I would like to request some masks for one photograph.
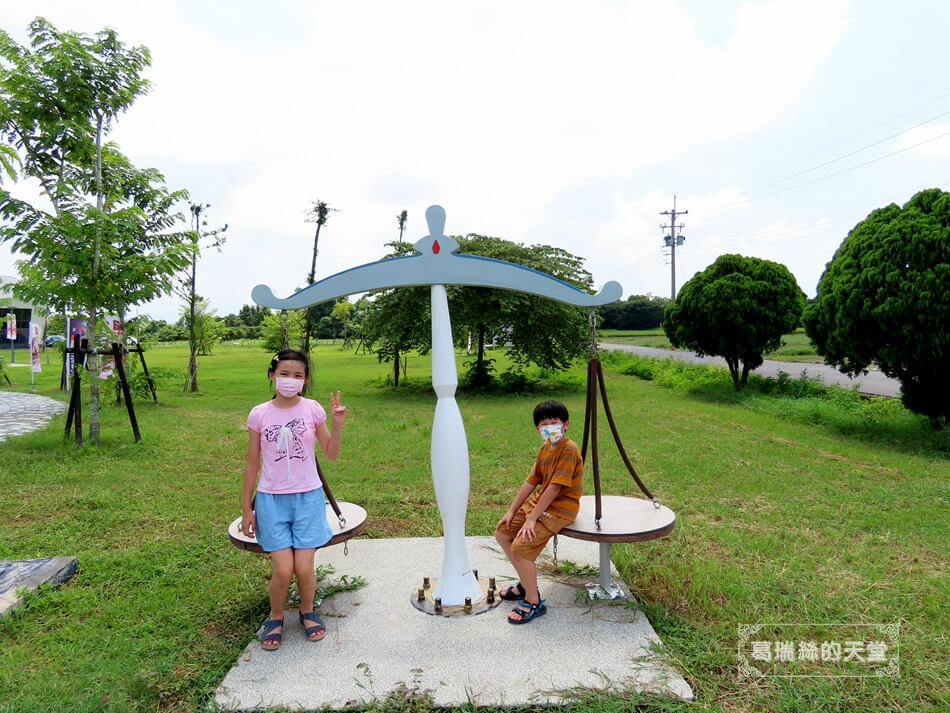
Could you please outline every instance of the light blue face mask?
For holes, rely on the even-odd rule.
[[[553,444],[559,441],[563,434],[563,428],[562,424],[548,424],[540,426],[539,430],[542,437],[547,443]]]

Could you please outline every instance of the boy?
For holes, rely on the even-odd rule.
[[[531,470],[504,517],[497,524],[495,536],[520,577],[519,583],[500,592],[501,599],[520,602],[509,615],[508,620],[510,624],[524,624],[546,613],[546,607],[538,592],[536,558],[550,538],[576,518],[582,491],[583,464],[579,447],[564,434],[569,426],[568,409],[560,401],[546,401],[537,405],[534,411],[534,424],[544,440]]]

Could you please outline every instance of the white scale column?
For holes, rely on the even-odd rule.
[[[430,452],[433,483],[443,525],[444,554],[442,571],[432,597],[441,598],[443,605],[461,605],[468,596],[474,602],[483,596],[482,590],[471,569],[465,545],[465,521],[469,494],[470,476],[467,441],[462,418],[455,396],[458,382],[446,290],[444,285],[434,284],[431,289],[432,337],[432,383],[438,398],[433,423]]]

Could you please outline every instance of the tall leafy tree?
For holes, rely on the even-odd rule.
[[[378,358],[392,361],[393,366],[392,377],[394,387],[398,387],[399,383],[402,350],[400,345],[413,343],[412,335],[419,327],[415,324],[392,324],[387,327],[395,338],[384,340],[377,350]],[[404,233],[407,227],[408,211],[403,209],[397,216],[397,224],[399,231],[399,236],[396,244],[402,244]],[[381,296],[381,300],[377,306],[383,313],[389,313],[395,305],[389,304],[394,297],[394,293],[389,293]],[[381,326],[378,320],[371,320],[365,325],[375,332]],[[419,295],[414,293],[411,299],[415,301],[419,300]],[[369,335],[370,344],[375,336]]]
[[[313,246],[311,268],[307,278],[307,285],[315,283],[316,269],[316,262],[318,254],[318,246],[321,229],[326,223],[330,213],[339,210],[331,208],[325,201],[318,200],[312,202],[312,206],[307,215],[307,222],[311,222],[316,224]],[[317,314],[313,307],[309,307],[306,311],[302,345],[305,353],[309,352],[311,334],[318,318]]]
[[[453,286],[450,290],[450,307],[454,328],[473,334],[476,349],[474,361],[469,371],[473,386],[484,386],[491,380],[491,364],[486,357],[486,347],[493,343],[508,344],[508,353],[519,368],[533,363],[548,369],[561,370],[568,368],[574,360],[587,354],[590,341],[587,309],[524,293],[481,287]],[[458,239],[461,253],[507,261],[548,274],[585,291],[592,291],[593,281],[591,274],[583,267],[584,259],[560,248],[544,245],[527,246],[499,238],[473,234]]]
[[[377,293],[368,307],[362,325],[364,340],[371,345],[379,361],[391,362],[393,366],[392,378],[394,387],[399,387],[401,361],[408,352],[415,350],[427,353],[431,344],[431,309],[429,288],[420,286],[394,289]],[[399,246],[396,254],[406,254],[412,247],[405,243],[393,243],[389,246]]]
[[[226,242],[225,232],[229,229],[227,224],[220,228],[209,229],[205,213],[211,204],[190,204],[191,226],[190,238],[192,246],[191,262],[188,274],[182,278],[177,287],[177,291],[186,301],[187,310],[185,314],[189,335],[189,355],[188,378],[184,387],[185,391],[198,392],[197,374],[198,370],[197,357],[198,352],[207,353],[211,350],[200,344],[197,325],[199,302],[202,298],[196,293],[196,282],[197,260],[202,249],[206,247],[215,247],[220,253],[222,245]]]
[[[672,346],[694,350],[700,355],[718,355],[724,358],[729,368],[736,391],[746,385],[749,372],[762,364],[763,355],[780,348],[782,336],[793,331],[799,324],[805,302],[805,295],[790,272],[784,265],[763,259],[732,254],[721,256],[711,265],[683,285],[674,303],[666,309],[663,326]]]
[[[472,386],[484,386],[490,381],[492,368],[485,350],[492,342],[506,344],[518,368],[531,362],[552,369],[566,369],[573,360],[586,354],[589,341],[587,310],[519,292],[482,287],[450,286],[448,292],[453,328],[457,336],[472,333],[477,347],[470,373]],[[414,349],[426,353],[431,345],[429,290],[423,286],[392,290],[377,296],[364,324],[364,331],[381,360],[395,359],[396,355]],[[559,248],[543,245],[526,246],[499,238],[471,234],[457,239],[461,253],[509,261],[546,273],[584,290],[592,290],[592,276],[583,267],[583,259]],[[398,242],[388,244],[393,250],[389,257],[412,254],[412,245]]]
[[[932,188],[915,195],[901,208],[894,204],[874,211],[850,231],[821,275],[816,301],[806,308],[804,320],[806,332],[828,364],[837,366],[844,373],[859,374],[875,362],[885,374],[902,381],[902,402],[910,410],[927,416],[935,430],[950,422],[950,193]]]
[[[399,236],[398,240],[402,243],[404,231],[406,230],[407,224],[408,214],[407,210],[402,210],[397,216],[397,223],[399,230]]]
[[[237,316],[244,325],[249,326],[259,326],[264,321],[262,320],[272,312],[266,307],[255,305],[243,305],[240,309]]]
[[[304,325],[304,319],[301,310],[291,310],[280,313],[267,314],[262,321],[260,337],[262,348],[272,352],[277,352],[286,348],[288,343],[298,343],[302,336]]]
[[[215,316],[216,310],[210,307],[210,302],[207,298],[196,296],[195,301],[181,306],[180,310],[182,318],[189,326],[190,338],[194,340],[196,352],[202,356],[212,354],[213,346],[219,340],[221,332],[221,325]],[[187,384],[185,390],[188,391]]]
[[[14,197],[8,190],[0,191],[0,215],[5,223],[0,240],[12,242],[13,248],[28,257],[18,264],[21,278],[14,290],[19,296],[60,307],[70,304],[82,309],[93,326],[104,311],[121,312],[126,305],[145,301],[169,290],[172,274],[183,268],[191,254],[174,205],[188,196],[183,192],[169,192],[160,173],[153,169],[139,170],[113,145],[104,141],[118,116],[149,88],[141,73],[151,60],[145,47],[126,47],[112,30],[103,30],[92,37],[61,31],[40,17],[29,25],[30,46],[21,46],[0,30],[0,136],[6,145],[0,160],[8,169],[13,149],[22,176],[37,180],[45,198],[35,204]],[[98,380],[90,379],[89,438],[95,442],[99,436]]]

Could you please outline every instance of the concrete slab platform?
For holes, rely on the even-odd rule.
[[[43,584],[49,583],[58,584],[68,580],[76,571],[78,560],[74,557],[49,557],[45,558],[20,560],[0,560],[0,619],[6,616],[24,603],[24,592],[34,590]]]
[[[317,552],[317,565],[333,564],[335,579],[343,575],[364,577],[367,586],[327,598],[319,608],[329,631],[323,641],[311,642],[305,638],[295,610],[286,610],[283,643],[277,652],[262,651],[256,638],[248,645],[216,691],[216,702],[227,711],[281,706],[291,709],[339,708],[365,704],[410,691],[430,696],[436,706],[455,706],[470,702],[480,706],[504,706],[560,702],[559,692],[576,686],[646,690],[692,700],[692,691],[680,674],[660,659],[653,647],[661,642],[643,612],[619,602],[588,603],[583,584],[598,577],[579,579],[550,574],[540,576],[540,590],[547,603],[547,614],[524,626],[508,625],[506,618],[514,603],[506,603],[480,615],[445,617],[428,615],[414,608],[409,600],[425,576],[440,576],[443,544],[442,538],[351,539],[346,557],[340,545]],[[494,575],[499,589],[517,580],[514,570],[492,537],[465,538],[471,565],[482,579]],[[561,537],[558,542],[558,560],[596,568],[599,562],[598,544]],[[551,544],[541,557],[551,557]]]

